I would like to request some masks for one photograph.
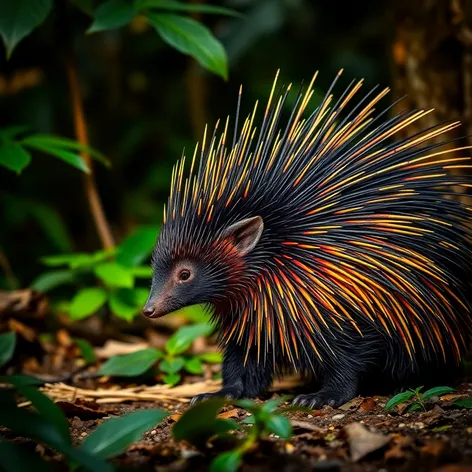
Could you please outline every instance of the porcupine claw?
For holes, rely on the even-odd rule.
[[[200,394],[193,397],[190,402],[190,406],[192,406],[197,403],[201,401],[207,400],[213,398],[224,398],[228,400],[235,399],[239,397],[232,392],[224,389],[219,391],[211,393]]]
[[[302,394],[297,396],[293,401],[293,405],[298,405],[302,407],[307,407],[313,409],[320,408],[326,405],[336,408],[342,405],[351,399],[353,395],[343,395],[338,392],[331,390],[327,389],[323,389],[318,392],[311,394]]]

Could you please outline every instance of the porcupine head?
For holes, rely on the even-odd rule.
[[[380,367],[398,373],[416,368],[418,355],[426,361],[460,357],[464,339],[472,323],[464,295],[471,288],[453,275],[469,269],[471,232],[462,224],[470,213],[457,201],[444,198],[437,187],[457,188],[464,184],[460,177],[448,175],[447,166],[467,167],[464,156],[442,158],[435,144],[418,151],[418,145],[456,127],[458,123],[439,126],[400,143],[390,142],[394,134],[429,113],[422,111],[401,114],[384,121],[372,117],[374,106],[388,91],[367,95],[343,117],[342,113],[362,86],[362,81],[353,83],[335,100],[331,92],[336,79],[321,102],[310,114],[306,113],[315,76],[305,92],[301,90],[284,126],[279,125],[290,86],[276,90],[276,78],[261,121],[256,127],[257,104],[243,123],[238,123],[241,91],[232,136],[229,130],[229,119],[216,125],[213,133],[206,133],[190,159],[183,156],[173,169],[170,195],[152,261],[153,274],[150,295],[142,313],[149,318],[157,318],[193,304],[204,304],[211,309],[224,353],[222,390],[215,394],[233,398],[257,396],[269,388],[274,375],[287,367],[316,374],[323,384],[320,392],[297,396],[296,402],[306,406],[339,405],[357,394],[359,377],[368,364],[384,362]],[[434,163],[425,158],[439,155]]]

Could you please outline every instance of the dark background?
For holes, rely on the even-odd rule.
[[[365,77],[366,88],[376,85],[391,86],[393,81],[391,62],[393,38],[395,31],[392,5],[372,0],[360,2],[293,0],[216,0],[210,3],[235,9],[245,15],[243,19],[208,15],[199,17],[223,43],[229,58],[229,78],[228,82],[204,70],[192,59],[168,47],[151,28],[138,21],[125,28],[109,32],[84,35],[91,19],[76,9],[65,18],[55,11],[42,26],[18,45],[10,61],[6,61],[2,50],[0,68],[0,125],[29,124],[33,130],[74,138],[73,118],[62,53],[68,40],[76,54],[91,145],[104,153],[113,163],[112,169],[95,164],[98,187],[115,240],[119,241],[138,225],[160,223],[162,216],[162,205],[167,197],[171,168],[184,148],[190,150],[201,137],[205,121],[212,127],[218,118],[234,115],[239,84],[243,84],[243,116],[250,111],[256,99],[266,101],[277,69],[281,68],[281,83],[294,82],[294,90],[302,80],[309,81],[316,70],[320,70],[315,93],[323,94],[340,68],[345,69],[341,85],[355,78]],[[6,170],[0,170],[0,250],[6,255],[19,286],[26,286],[41,270],[39,256],[64,252],[97,250],[101,247],[85,200],[81,172],[49,156],[34,153],[32,163],[19,177]],[[0,287],[8,286],[5,277],[0,274]],[[389,95],[382,103],[386,106],[394,97]]]

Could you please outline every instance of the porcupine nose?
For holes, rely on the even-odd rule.
[[[153,317],[153,316],[155,312],[155,308],[154,307],[150,305],[145,305],[142,311],[142,312],[144,316],[149,317]]]

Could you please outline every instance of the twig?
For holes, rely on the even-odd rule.
[[[84,175],[84,182],[85,192],[93,219],[103,247],[107,249],[114,247],[114,240],[108,222],[106,218],[98,191],[93,170],[92,160],[88,152],[82,150],[81,155],[90,170],[90,173]],[[76,137],[79,143],[85,146],[89,145],[88,135],[81,98],[79,81],[76,63],[72,51],[70,51],[65,58],[65,64],[68,78],[74,122],[75,132]]]

